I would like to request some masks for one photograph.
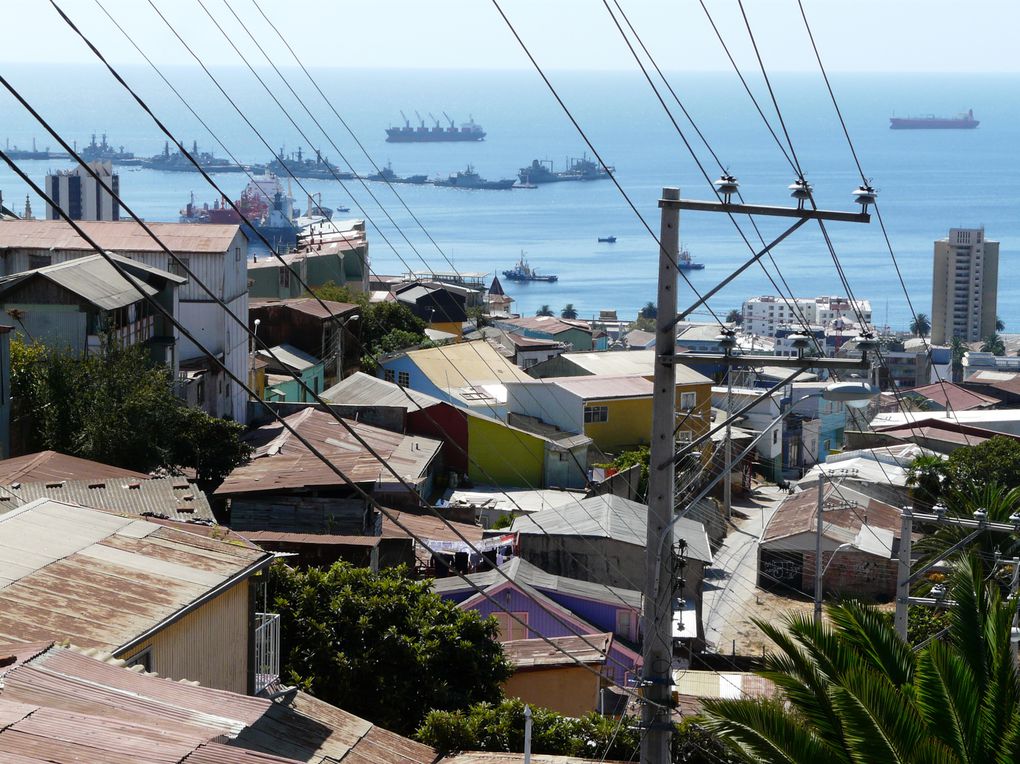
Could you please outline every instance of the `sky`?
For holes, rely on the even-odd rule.
[[[240,29],[227,7],[228,3],[267,47],[283,60],[286,54],[253,5],[257,1],[309,66],[350,68],[529,69],[531,65],[490,0],[173,0],[56,0],[114,63],[140,63],[138,56],[97,6],[100,1],[158,64],[186,63],[184,52],[150,5],[152,1],[210,65],[236,65],[237,60],[201,7],[200,2],[232,32]],[[825,62],[830,71],[927,72],[1020,72],[1020,47],[1016,43],[1020,11],[1019,0],[802,0]],[[602,0],[498,0],[542,67],[552,70],[625,70],[635,66]],[[698,0],[606,0],[611,7],[618,1],[663,69],[674,71],[721,71],[729,67]],[[91,55],[58,17],[48,0],[0,0],[0,63],[94,63]],[[772,71],[815,71],[815,62],[795,0],[745,0],[744,5],[762,54]],[[736,0],[704,0],[738,62],[745,68],[756,65]]]

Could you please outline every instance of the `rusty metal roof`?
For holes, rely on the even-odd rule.
[[[337,469],[356,483],[373,483],[393,477],[378,459],[384,459],[400,474],[412,483],[418,479],[441,444],[437,441],[403,435],[349,420],[350,427],[378,454],[378,458],[361,445],[330,413],[309,407],[285,418],[286,422],[330,460]],[[287,431],[278,421],[257,429],[249,439],[256,451],[250,463],[234,470],[216,490],[215,495],[234,495],[244,493],[300,489],[312,486],[341,486],[346,484],[340,477]],[[409,438],[415,442],[404,447]]]
[[[91,246],[63,221],[39,220],[4,221],[0,228],[0,249],[24,249],[94,251]],[[198,253],[224,254],[241,228],[237,225],[203,225],[149,222],[148,226],[167,248],[179,254]],[[132,221],[80,221],[76,224],[103,249],[115,252],[164,252],[163,248],[149,236],[141,225]]]
[[[393,517],[419,538],[431,540],[462,541],[461,536],[457,535],[457,531],[473,543],[481,540],[483,535],[483,529],[477,525],[453,521],[444,521],[433,515],[422,515],[389,510],[388,514]],[[408,537],[408,533],[403,530],[387,515],[383,515],[382,522],[382,538]]]
[[[869,527],[891,532],[895,538],[900,538],[901,512],[897,508],[844,486],[836,486],[826,480],[823,498],[824,515],[823,536],[838,543],[850,543],[866,522]],[[814,484],[789,496],[781,503],[765,528],[760,543],[764,545],[786,538],[807,533],[815,533],[817,528],[818,485]]]
[[[216,522],[206,495],[196,486],[183,477],[166,477],[153,479],[115,478],[80,480],[49,480],[41,482],[17,482],[13,485],[4,486],[0,492],[0,511],[19,503],[45,498],[135,516],[153,516],[182,521],[198,520]]]
[[[377,728],[368,722],[299,692],[289,701],[273,701],[168,680],[122,668],[65,648],[53,647],[10,670],[0,686],[0,759],[6,764],[83,761],[119,764],[158,762],[196,764],[331,764],[335,762],[378,762],[382,764],[417,764],[436,760],[433,749]],[[9,646],[0,646],[0,655],[9,651]]]
[[[115,651],[149,631],[170,622],[222,585],[255,571],[270,561],[273,555],[254,548],[144,520],[45,499],[41,499],[0,514],[0,642],[30,642],[49,639],[68,640],[80,646]]]
[[[240,531],[241,535],[256,544],[273,543],[284,543],[298,545],[305,544],[315,546],[352,546],[375,547],[380,543],[382,537],[376,536],[342,535],[287,532],[271,530],[257,530],[255,531]]]
[[[543,639],[526,639],[504,642],[502,646],[506,656],[515,669],[537,668],[563,666],[576,666],[578,662],[589,664],[601,664],[605,662],[614,636],[610,632],[583,636],[572,636],[554,637],[547,641]],[[555,647],[551,646],[549,642],[554,643]]]
[[[109,478],[128,478],[149,479],[146,474],[48,450],[7,459],[0,460],[0,485],[10,485],[17,482],[35,482],[65,480],[87,480]]]
[[[305,314],[321,319],[344,316],[349,313],[360,311],[359,305],[327,300],[321,301],[311,297],[285,299],[259,298],[249,300],[249,313],[253,313],[261,309],[270,308],[286,309]]]

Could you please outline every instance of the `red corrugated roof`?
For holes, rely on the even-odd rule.
[[[16,482],[22,483],[71,480],[87,480],[113,478],[126,478],[149,479],[147,474],[48,450],[31,454],[0,460],[0,485],[9,485]]]
[[[950,382],[942,382],[914,388],[903,393],[909,396],[918,395],[927,400],[931,400],[944,408],[960,411],[982,408],[987,408],[1000,403],[999,399],[971,391]]]
[[[93,248],[64,221],[40,220],[16,220],[0,223],[0,249],[84,250],[93,253]],[[225,253],[240,230],[239,225],[223,225],[150,222],[146,224],[166,247],[179,254],[198,253]],[[133,221],[78,221],[79,227],[103,249],[119,253],[130,252],[164,252],[163,248],[149,235],[141,225]]]

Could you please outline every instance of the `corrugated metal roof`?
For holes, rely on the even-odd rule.
[[[442,758],[439,764],[520,764],[524,761],[523,754],[519,753],[491,752],[461,752]],[[589,759],[570,756],[563,756],[543,754],[532,754],[530,760],[534,764],[623,764],[617,760]]]
[[[327,300],[320,300],[310,297],[283,299],[274,299],[258,298],[249,300],[249,313],[264,308],[282,308],[325,320],[332,317],[339,317],[351,312],[356,312],[360,310],[359,305]]]
[[[359,371],[345,378],[322,393],[321,397],[328,403],[350,405],[398,406],[413,410],[419,410],[443,403],[439,399],[395,384]]]
[[[10,485],[17,482],[36,482],[60,480],[88,480],[110,478],[136,478],[145,480],[150,477],[146,474],[48,450],[7,459],[0,461],[0,485]]]
[[[289,344],[281,344],[266,350],[256,350],[257,356],[267,362],[269,368],[276,368],[281,365],[288,369],[300,372],[319,365],[321,361],[317,358]],[[287,379],[291,379],[288,375]]]
[[[420,538],[441,541],[458,541],[462,540],[458,532],[473,543],[482,540],[483,529],[477,525],[453,521],[444,521],[433,515],[424,515],[388,510],[388,515],[384,514],[382,520],[382,537],[387,538],[399,537],[406,538],[409,534],[399,527],[390,517],[391,516],[407,528],[409,532]]]
[[[34,220],[4,221],[0,228],[0,249],[29,249],[93,251],[91,246],[63,221]],[[187,224],[150,222],[146,224],[166,247],[177,254],[202,253],[225,253],[240,230],[238,225]],[[118,252],[164,252],[163,248],[153,240],[141,225],[132,221],[80,221],[76,224],[103,249]]]
[[[594,375],[608,376],[637,375],[648,377],[654,376],[655,350],[633,350],[624,352],[570,352],[562,354],[561,358]],[[675,366],[677,384],[711,384],[712,380],[678,362]]]
[[[224,583],[269,560],[271,555],[256,549],[143,520],[48,500],[39,500],[0,515],[0,642],[29,642],[50,639],[67,639],[78,645],[113,651],[167,620]]]
[[[313,486],[333,486],[346,485],[341,478],[278,423],[274,422],[257,429],[249,439],[256,449],[252,461],[234,470],[216,490],[215,495],[233,495],[243,493],[298,489]],[[286,422],[305,438],[341,472],[356,483],[371,483],[393,478],[378,458],[367,450],[329,413],[309,407],[285,418]],[[428,449],[397,451],[409,436],[348,420],[350,427],[384,460],[390,463],[404,477],[410,481],[417,480],[428,464]],[[419,444],[424,443],[439,445],[437,441],[418,439]]]
[[[551,316],[526,316],[513,319],[501,319],[496,323],[500,326],[507,326],[513,328],[536,330],[554,335],[575,329],[591,333],[591,326],[583,320],[573,320],[563,319]]]
[[[462,591],[475,591],[473,584],[484,589],[505,581],[504,574],[516,583],[521,583],[541,591],[554,591],[561,594],[615,604],[624,603],[639,610],[642,605],[642,592],[550,574],[521,558],[515,558],[501,565],[499,571],[491,570],[467,575],[468,583],[458,576],[433,580],[433,589],[439,594]]]
[[[0,761],[59,762],[79,761],[133,764],[140,762],[186,762],[192,764],[330,764],[361,761],[385,764],[417,764],[436,760],[433,749],[380,729],[366,721],[299,692],[289,701],[273,701],[172,681],[121,668],[63,648],[54,648],[9,672],[0,689]]]
[[[510,531],[525,534],[539,534],[609,538],[643,547],[646,542],[647,506],[613,495],[603,495],[589,498],[553,509],[545,510],[515,519]],[[687,557],[708,563],[712,561],[711,550],[705,529],[702,523],[686,518],[679,518],[674,525],[674,539],[678,541],[682,539],[687,541]]]
[[[584,400],[626,398],[651,398],[654,383],[640,375],[627,375],[613,376],[593,375],[591,376],[553,377],[527,383],[533,385],[554,385]]]
[[[527,381],[532,379],[525,372],[509,362],[483,339],[435,348],[428,348],[409,351],[406,355],[437,388],[455,393],[467,386],[499,385],[513,381]]]
[[[0,492],[0,512],[18,499],[27,502],[45,498],[134,516],[153,515],[181,521],[197,520],[216,522],[206,495],[182,476],[150,479],[114,478],[83,480],[48,480],[44,482],[19,482],[15,485],[6,485]]]
[[[375,547],[380,543],[381,537],[377,536],[362,536],[298,533],[277,531],[242,531],[240,535],[257,544],[270,543],[305,544],[316,546],[356,546]]]
[[[604,664],[614,636],[610,632],[580,636],[551,637],[548,643],[545,639],[527,639],[504,642],[502,646],[506,656],[515,669],[569,665],[576,666],[578,662],[589,664]]]
[[[901,514],[899,509],[853,490],[844,485],[838,487],[826,480],[823,497],[824,507],[823,537],[837,543],[852,543],[865,522],[873,528],[886,530],[899,537],[901,521]],[[815,534],[817,526],[818,485],[808,486],[783,500],[765,528],[760,542],[762,546],[802,534]]]

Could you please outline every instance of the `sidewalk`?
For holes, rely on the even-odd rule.
[[[713,565],[705,569],[702,612],[707,643],[717,651],[730,653],[732,639],[736,638],[736,625],[747,621],[749,615],[753,615],[757,605],[758,543],[764,528],[787,493],[773,485],[760,485],[754,492],[733,499],[734,522],[721,548],[716,552]],[[735,513],[746,514],[746,518],[737,518]]]

